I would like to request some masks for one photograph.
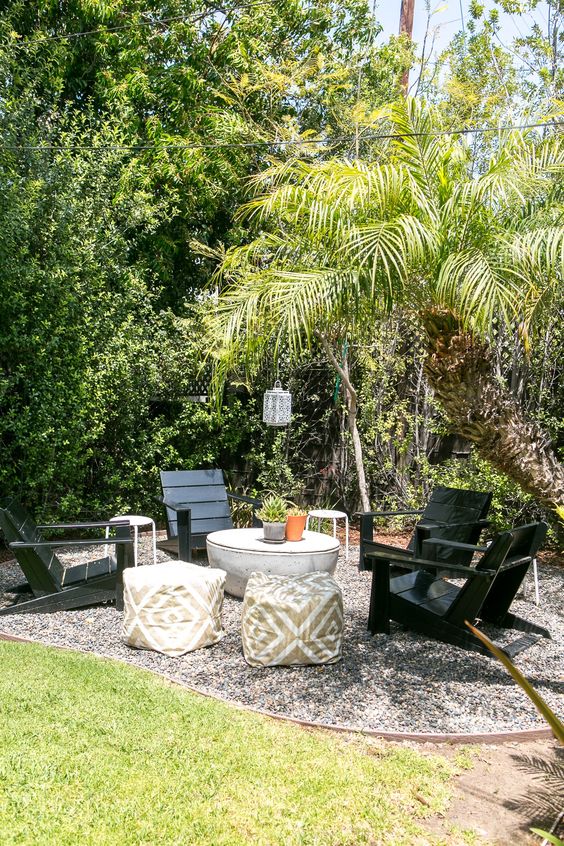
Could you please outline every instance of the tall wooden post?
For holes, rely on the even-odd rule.
[[[400,15],[399,34],[406,34],[411,41],[412,38],[415,0],[402,0],[401,5]],[[409,70],[405,70],[401,79],[401,86],[404,93],[407,94],[409,81]]]

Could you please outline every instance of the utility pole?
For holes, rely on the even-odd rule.
[[[415,0],[401,0],[400,20],[399,29],[399,35],[406,34],[411,41],[412,39]],[[408,91],[409,77],[409,71],[407,70],[402,74],[401,85],[403,92],[407,95]]]

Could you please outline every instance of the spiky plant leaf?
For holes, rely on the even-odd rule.
[[[564,846],[564,842],[556,836],[540,829],[536,828],[530,828],[531,832],[535,834],[547,841],[555,846]]]

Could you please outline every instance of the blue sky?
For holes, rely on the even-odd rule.
[[[462,27],[463,21],[467,23],[469,0],[452,0],[448,2],[437,1],[431,3],[431,11],[438,10],[431,18],[431,27],[436,30],[435,45],[441,50]],[[500,34],[501,40],[508,44],[516,37],[527,34],[533,21],[537,22],[546,29],[548,11],[546,2],[540,2],[534,14],[521,16],[504,14],[500,15],[502,27]],[[398,32],[401,0],[378,0],[376,11],[376,18],[384,27],[384,35],[394,34]],[[424,0],[415,0],[414,30],[413,37],[420,47],[424,37],[427,19],[427,13]],[[496,4],[491,0],[482,0],[483,5],[488,9],[494,8]]]

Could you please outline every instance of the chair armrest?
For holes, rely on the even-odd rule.
[[[97,538],[99,539],[60,541],[47,541],[27,542],[17,541],[9,544],[10,548],[35,548],[39,547],[54,548],[86,546],[124,544],[133,544],[133,538]]]
[[[170,508],[174,511],[179,512],[190,512],[194,503],[180,503],[168,500],[164,498],[160,497],[159,502],[166,507]]]
[[[237,501],[244,502],[252,505],[256,507],[262,507],[262,500],[257,499],[246,495],[242,495],[226,490],[228,498],[233,499]]]
[[[359,512],[355,512],[353,516],[358,517],[400,516],[416,515],[424,513],[422,509],[417,510],[389,511],[377,511]]]
[[[419,565],[413,565],[413,561],[418,561],[421,559],[415,559],[411,556],[401,554],[401,550],[398,554],[396,551],[390,552],[384,551],[372,551],[366,552],[365,557],[374,560],[375,562],[386,563],[393,565],[398,562],[401,567],[412,569],[418,569]]]
[[[495,571],[486,569],[478,570],[476,568],[453,564],[442,561],[436,562],[425,559],[394,556],[384,553],[368,552],[365,557],[373,559],[376,562],[388,562],[388,564],[393,564],[397,562],[400,567],[413,570],[424,569],[438,570],[442,573],[452,573],[456,577],[476,577],[491,576],[495,574]]]
[[[438,538],[430,538],[422,541],[423,548],[428,545],[447,547],[447,548],[465,550],[473,550],[477,552],[486,552],[487,547],[453,541],[446,540]]]
[[[185,511],[192,506],[193,503],[186,503],[178,502],[166,499],[162,496],[155,496],[154,499],[158,503],[175,511]]]
[[[251,523],[253,528],[258,528],[262,525],[257,516],[257,511],[263,504],[261,500],[245,495],[236,494],[230,491],[226,491],[228,498],[235,501],[246,503],[252,506]]]
[[[409,558],[413,553],[411,549],[404,549],[382,543],[373,539],[374,532],[373,529],[373,518],[370,512],[361,513],[360,524],[360,547],[359,568],[361,571],[370,569],[369,563],[366,559],[366,551],[375,549],[390,550],[391,554],[404,555]]]
[[[411,558],[414,554],[412,549],[399,547],[382,543],[378,541],[363,540],[363,547],[368,555],[368,549],[376,552],[380,551],[385,552],[389,551],[394,556],[405,556]]]
[[[86,528],[103,528],[110,527],[129,526],[129,521],[127,520],[113,521],[101,521],[82,523],[66,523],[42,525],[38,525],[36,529],[47,530],[53,529],[62,530],[66,530]]]
[[[417,524],[417,529],[421,531],[430,530],[434,528],[459,527],[474,526],[480,527],[480,529],[487,528],[491,523],[490,521],[479,519],[477,520],[473,520],[461,522],[453,521],[431,521],[427,523],[421,523]]]

